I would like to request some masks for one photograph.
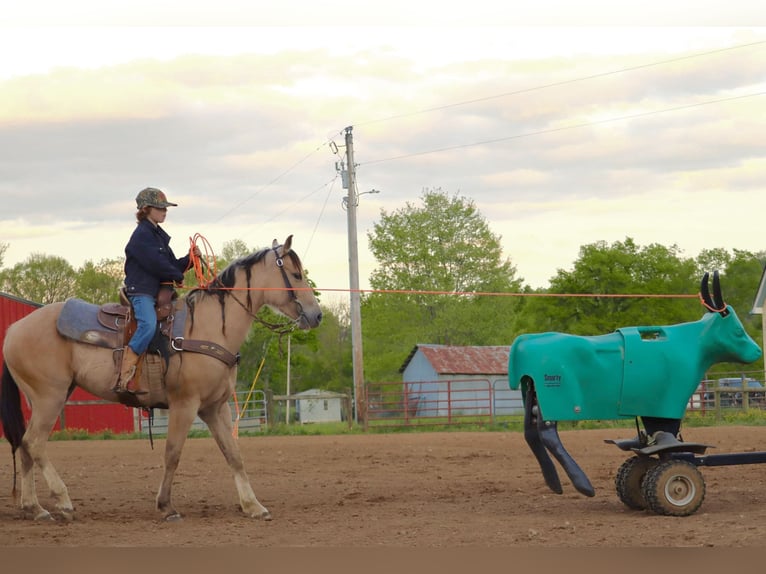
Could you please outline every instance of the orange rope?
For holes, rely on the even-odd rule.
[[[212,248],[205,237],[198,233],[194,237],[190,237],[190,247],[189,252],[190,268],[194,268],[195,277],[200,288],[206,288],[213,280],[217,274],[217,266],[215,256]],[[198,242],[201,243],[204,249],[200,249],[201,255],[198,257],[195,253],[195,248],[198,248]]]
[[[523,293],[517,292],[443,291],[384,289],[358,289],[354,290],[342,288],[326,288],[316,287],[312,289],[321,292],[343,292],[387,294],[410,294],[433,295],[472,296],[528,297],[572,297],[595,298],[671,298],[682,299],[697,298],[698,294],[652,294],[640,293],[632,294],[590,293],[543,293],[535,292]],[[309,288],[292,288],[296,291],[311,289]],[[269,290],[266,288],[261,288],[257,290]]]
[[[644,293],[626,294],[594,293],[548,293],[530,292],[526,293],[514,292],[471,292],[449,291],[392,289],[357,289],[305,287],[307,288],[292,287],[292,291],[307,291],[388,294],[474,296],[527,297],[619,298],[670,298],[674,299],[701,298],[700,294],[648,294]],[[205,237],[198,233],[190,238],[189,256],[190,260],[189,268],[194,268],[195,277],[200,288],[207,288],[217,275],[216,259],[212,248]],[[287,287],[267,287],[263,288],[249,287],[228,287],[218,286],[220,290],[241,291],[285,291]],[[194,252],[199,241],[205,249],[199,258]],[[187,288],[183,285],[175,287],[182,289]]]

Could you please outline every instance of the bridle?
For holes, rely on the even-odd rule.
[[[288,290],[290,297],[297,307],[298,313],[298,319],[305,317],[305,314],[301,303],[298,299],[297,295],[289,280],[288,276],[284,268],[284,261],[278,252],[279,246],[271,248],[274,252],[276,260],[276,264],[280,271],[286,288]]]
[[[252,312],[250,305],[246,305],[235,296],[233,292],[230,292],[232,299],[243,308],[250,317],[275,332],[283,334],[291,331],[293,325],[299,322],[301,318],[305,318],[305,313],[302,305],[297,296],[295,288],[292,287],[287,273],[284,268],[284,261],[278,250],[282,246],[276,246],[271,248],[275,255],[275,262],[282,275],[283,281],[291,299],[296,305],[298,312],[298,317],[288,323],[278,324],[272,323],[265,321]]]

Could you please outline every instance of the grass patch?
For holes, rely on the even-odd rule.
[[[240,431],[239,436],[255,437],[264,436],[315,436],[328,435],[445,432],[523,432],[523,415],[497,417],[493,420],[479,417],[469,417],[459,422],[450,422],[446,419],[389,419],[371,422],[366,431],[359,425],[355,423],[350,426],[347,422],[337,422],[302,424],[277,423],[265,426],[259,431]],[[766,426],[766,410],[756,409],[743,410],[728,409],[719,411],[689,412],[682,421],[682,427],[749,426]],[[50,441],[105,440],[123,440],[148,439],[148,432],[116,433],[110,430],[88,433],[86,429],[64,429],[51,433]],[[559,421],[558,430],[578,430],[635,428],[635,421],[631,419],[610,420]],[[187,438],[207,438],[211,436],[207,429],[191,429]],[[154,438],[164,439],[166,435],[155,433]]]

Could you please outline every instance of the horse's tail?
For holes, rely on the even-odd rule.
[[[14,379],[7,366],[4,362],[3,365],[2,380],[0,384],[0,419],[2,422],[3,432],[5,437],[10,443],[15,461],[15,453],[21,444],[26,428],[25,422],[21,407],[21,398],[19,389]]]
[[[23,413],[21,407],[21,399],[19,389],[5,362],[4,361],[2,377],[0,384],[0,420],[2,424],[4,435],[11,445],[13,464],[13,477],[12,496],[16,497],[17,487],[16,451],[21,444],[26,428]]]

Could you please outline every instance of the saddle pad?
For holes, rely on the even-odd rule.
[[[99,306],[77,298],[70,298],[65,302],[57,322],[57,330],[62,336],[77,341],[109,348],[116,348],[118,344],[118,333],[107,329],[99,323],[98,317],[99,311]],[[174,338],[183,336],[187,314],[186,305],[179,301],[175,306],[172,334]]]
[[[65,337],[80,341],[88,331],[102,331],[105,329],[99,323],[97,318],[98,314],[98,306],[76,298],[71,298],[66,301],[58,318],[57,323],[58,332]]]

